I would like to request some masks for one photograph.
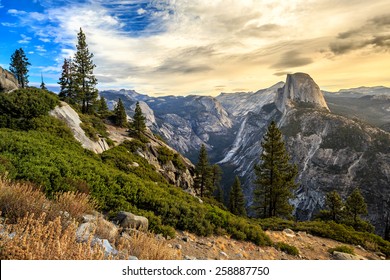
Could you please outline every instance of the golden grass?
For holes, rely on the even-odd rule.
[[[168,260],[177,259],[176,253],[174,249],[168,247],[168,243],[164,240],[159,240],[155,238],[154,234],[150,233],[145,233],[137,231],[133,231],[130,235],[123,237],[119,238],[117,245],[117,249],[126,251],[130,256],[135,256],[139,259],[144,260]]]
[[[49,200],[39,188],[29,183],[12,182],[4,178],[0,178],[0,210],[6,217],[10,223],[15,223],[18,218],[25,217],[27,213],[33,214],[37,217],[44,213],[46,221],[54,220],[57,216],[62,216],[62,221],[65,222],[73,218],[80,220],[83,214],[93,211],[96,205],[88,195],[81,193],[68,192],[59,194],[55,196],[54,200]]]
[[[175,249],[169,248],[166,241],[156,239],[153,233],[135,232],[125,237],[120,237],[115,227],[101,216],[96,217],[96,231],[92,232],[87,242],[77,242],[76,237],[76,231],[83,215],[94,210],[96,204],[85,194],[68,192],[56,195],[53,200],[49,200],[37,187],[28,183],[12,182],[4,178],[0,178],[0,216],[5,216],[6,220],[0,226],[0,259],[37,260],[89,260],[112,259],[127,259],[131,256],[135,256],[141,260],[176,259]],[[93,236],[98,236],[102,239],[107,239],[116,246],[119,252],[118,256],[106,255],[102,246],[92,244]]]
[[[46,222],[46,216],[44,213],[36,219],[34,214],[27,214],[24,218],[18,219],[18,223],[5,226],[5,231],[1,234],[0,243],[0,259],[5,260],[88,260],[86,259],[98,260],[105,259],[103,247],[99,246],[91,246],[92,237],[84,243],[76,242],[76,235],[77,225],[75,221],[72,222],[64,229],[61,222],[61,217],[58,217],[52,221]]]

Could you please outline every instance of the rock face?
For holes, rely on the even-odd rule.
[[[142,216],[138,216],[128,212],[127,212],[122,211],[118,213],[115,221],[119,224],[118,225],[124,229],[134,229],[147,231],[148,229],[148,225],[149,223],[147,218]]]
[[[81,143],[83,147],[96,153],[101,153],[109,148],[109,147],[105,140],[101,139],[97,142],[93,141],[87,137],[84,131],[80,126],[81,121],[77,112],[72,109],[67,103],[61,101],[61,104],[51,111],[49,113],[50,115],[55,117],[65,122],[67,126],[71,129],[77,141]]]
[[[18,89],[18,82],[15,77],[12,73],[0,67],[0,92],[6,92]]]
[[[284,87],[279,90],[276,98],[275,103],[277,107],[281,112],[285,113],[287,109],[294,107],[294,105],[302,103],[307,106],[311,106],[315,108],[324,109],[329,111],[327,104],[319,87],[309,75],[304,73],[297,73],[293,74],[288,74]]]

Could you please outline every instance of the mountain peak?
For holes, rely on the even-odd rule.
[[[287,76],[285,85],[279,89],[276,98],[275,103],[277,107],[281,112],[285,112],[287,108],[294,106],[294,102],[297,103],[308,103],[316,108],[320,108],[325,109],[329,111],[327,104],[319,87],[309,75],[305,73],[296,73],[294,74],[288,74]]]

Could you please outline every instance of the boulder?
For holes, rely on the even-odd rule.
[[[82,223],[78,228],[76,232],[76,240],[79,242],[84,242],[88,241],[89,237],[96,231],[96,224],[92,222],[85,222],[87,223]]]
[[[147,231],[148,229],[148,220],[146,217],[140,216],[135,215],[129,212],[122,211],[117,214],[117,216],[115,220],[118,224],[118,225],[124,229],[134,229]]]
[[[346,253],[335,251],[333,253],[333,258],[336,260],[365,260],[365,258],[361,256],[357,255],[354,255]]]
[[[12,73],[0,67],[0,92],[4,92],[2,91],[8,92],[13,90],[18,89],[18,82],[15,77]]]

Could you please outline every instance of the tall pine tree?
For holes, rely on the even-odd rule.
[[[9,69],[11,73],[13,73],[17,80],[20,87],[23,88],[27,87],[29,82],[28,79],[28,66],[31,65],[28,61],[28,59],[25,54],[23,48],[18,48],[20,49],[15,50],[11,57],[10,67]]]
[[[128,123],[127,120],[127,115],[125,109],[125,108],[121,99],[119,99],[117,104],[114,110],[115,124],[118,126],[122,127],[126,127]]]
[[[346,200],[346,203],[345,203],[347,211],[352,218],[353,222],[356,226],[360,221],[360,215],[368,214],[367,213],[367,206],[363,197],[359,189],[355,189],[351,194]]]
[[[344,204],[340,196],[336,191],[333,191],[326,194],[326,206],[328,209],[330,217],[333,221],[338,222],[342,219]]]
[[[68,102],[74,104],[76,104],[76,93],[74,79],[74,74],[75,76],[73,63],[71,59],[64,59],[64,63],[63,63],[61,76],[58,83],[60,86],[60,90],[59,95],[60,99]]]
[[[222,176],[222,170],[219,165],[215,164],[211,166],[211,170],[210,174],[211,178],[211,183],[213,187],[214,196],[216,200],[222,203],[223,203],[224,199],[223,198],[223,191],[221,186],[220,183]]]
[[[110,112],[107,105],[105,98],[102,96],[101,96],[98,102],[98,105],[97,112],[102,119],[103,117],[103,119],[109,116],[110,114]],[[126,117],[126,121],[127,123],[127,119]]]
[[[82,113],[92,113],[98,96],[98,92],[96,88],[97,80],[93,74],[93,70],[97,66],[92,62],[93,54],[89,52],[88,46],[86,42],[86,37],[84,33],[80,27],[80,31],[77,36],[78,40],[77,49],[73,62],[74,68],[74,77],[73,81],[75,86],[77,102],[80,104]]]
[[[233,184],[230,191],[229,196],[229,209],[233,214],[241,216],[246,216],[245,203],[243,192],[241,186],[240,180],[239,179],[237,175]]]
[[[131,127],[132,129],[135,133],[137,137],[141,139],[142,136],[146,129],[146,127],[145,120],[146,120],[145,116],[144,116],[141,108],[139,102],[136,103],[136,104],[134,116],[133,117],[133,121]]]
[[[212,193],[212,185],[210,173],[210,166],[208,161],[208,157],[206,148],[204,144],[202,144],[199,154],[198,159],[198,161],[195,167],[195,172],[194,187],[198,192],[201,197],[209,197]]]
[[[281,217],[290,217],[293,207],[289,203],[289,199],[293,197],[292,191],[297,187],[295,180],[297,173],[297,166],[289,163],[290,158],[287,152],[282,138],[282,134],[273,120],[270,124],[261,144],[263,150],[260,158],[261,160],[261,164],[255,166],[256,181],[255,182],[256,186],[254,192],[254,208],[258,216],[263,217],[272,217],[276,216]]]

